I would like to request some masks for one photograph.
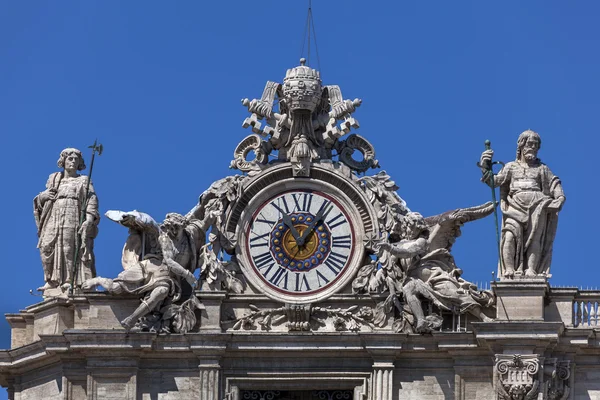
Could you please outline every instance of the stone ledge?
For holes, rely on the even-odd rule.
[[[565,328],[562,322],[515,321],[507,322],[501,321],[493,322],[478,322],[472,324],[475,332],[475,336],[478,342],[482,347],[486,347],[496,353],[503,353],[506,348],[515,347],[528,350],[520,350],[521,352],[536,351],[542,351],[546,349],[557,345]]]
[[[517,336],[529,336],[533,338],[537,338],[541,336],[553,337],[557,339],[564,332],[565,328],[563,322],[549,322],[527,321],[513,321],[509,322],[501,321],[495,321],[491,322],[473,322],[472,324],[476,338],[478,339],[482,337],[503,339],[505,337],[513,338]]]

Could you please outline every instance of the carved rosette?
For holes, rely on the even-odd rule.
[[[496,355],[494,370],[494,386],[498,400],[531,400],[536,399],[540,390],[541,374],[540,364],[538,355]]]

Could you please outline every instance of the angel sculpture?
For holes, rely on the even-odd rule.
[[[124,270],[114,279],[98,277],[83,282],[82,289],[87,290],[99,285],[111,293],[116,294],[128,293],[142,296],[140,306],[129,316],[120,323],[128,331],[133,329],[185,333],[192,329],[196,323],[194,309],[203,307],[192,292],[189,298],[181,304],[177,304],[182,295],[181,277],[194,289],[198,283],[193,273],[197,268],[199,262],[198,249],[205,243],[205,234],[198,220],[189,221],[179,214],[169,213],[161,225],[157,224],[150,215],[137,211],[126,212],[116,211],[107,211],[106,216],[110,219],[129,228],[129,235],[122,252],[122,265]]]
[[[409,211],[404,214],[393,214],[395,222],[388,240],[379,242],[373,246],[381,268],[377,269],[375,262],[363,267],[353,285],[355,291],[377,290],[389,293],[387,298],[376,306],[375,325],[383,326],[396,307],[404,317],[394,322],[395,331],[425,333],[440,327],[442,323],[441,317],[434,314],[425,316],[421,303],[422,299],[427,299],[440,310],[457,312],[461,314],[467,312],[484,321],[491,320],[481,310],[494,304],[493,294],[488,291],[479,291],[476,286],[462,278],[462,270],[457,267],[450,251],[455,239],[461,234],[460,227],[466,222],[482,218],[493,212],[493,204],[489,202],[480,206],[455,210],[424,219],[419,213]],[[399,296],[404,299],[404,304],[400,303]]]

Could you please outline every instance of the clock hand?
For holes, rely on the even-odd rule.
[[[285,225],[290,229],[293,236],[296,241],[296,242],[299,246],[299,244],[300,235],[294,226],[292,221],[290,217],[287,213],[282,212],[282,218]]]
[[[297,244],[300,246],[304,245],[304,243],[307,238],[316,226],[318,222],[325,218],[329,212],[333,209],[332,205],[328,207],[330,208],[325,207],[319,210],[317,214],[314,219],[304,232],[303,232],[299,242],[297,240]]]

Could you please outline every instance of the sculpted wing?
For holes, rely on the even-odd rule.
[[[461,208],[445,212],[438,215],[425,218],[425,222],[429,228],[430,232],[429,240],[430,250],[445,249],[450,251],[455,239],[461,235],[460,228],[464,223],[480,219],[489,215],[493,212],[494,206],[491,201],[481,205],[467,208]]]

